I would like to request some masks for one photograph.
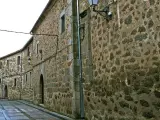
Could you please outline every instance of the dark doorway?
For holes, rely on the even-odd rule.
[[[8,90],[7,85],[5,85],[4,90],[4,98],[7,98],[8,96]]]
[[[41,73],[40,80],[40,103],[43,104],[44,104],[44,84],[43,75]]]

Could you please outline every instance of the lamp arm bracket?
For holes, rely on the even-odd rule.
[[[102,10],[97,10],[96,11],[95,6],[93,6],[93,11],[95,12],[102,13],[100,12],[105,12],[107,14],[109,11],[109,7],[107,6]]]
[[[101,13],[102,12],[97,11],[98,14],[102,16],[106,19],[108,18]]]
[[[93,11],[98,13],[98,14],[102,16],[106,19],[109,20],[109,17],[107,17],[109,12],[109,6],[107,6],[102,10],[97,10],[96,11],[95,6],[93,6]],[[103,14],[101,13],[105,13],[105,15]]]

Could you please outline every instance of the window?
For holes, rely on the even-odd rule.
[[[20,56],[18,56],[17,59],[17,65],[20,65]]]
[[[42,50],[39,50],[40,56],[42,61],[42,56],[43,58],[42,54]]]
[[[0,69],[2,69],[2,62],[0,62]]]
[[[25,82],[25,75],[23,75],[22,84],[22,88],[24,88]]]
[[[32,86],[32,82],[31,73],[30,71],[30,88]]]
[[[39,46],[37,42],[36,47],[36,54],[38,54]]]
[[[0,79],[0,85],[1,83],[1,77]]]
[[[26,84],[27,82],[27,73],[26,75]]]
[[[16,86],[17,81],[15,77],[14,82],[14,86]]]
[[[27,55],[30,56],[30,48],[28,47],[27,51]]]
[[[65,15],[64,13],[61,17],[61,32],[62,34],[65,30]]]
[[[7,60],[7,67],[9,70],[9,60]]]

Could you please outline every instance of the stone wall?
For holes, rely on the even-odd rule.
[[[17,74],[16,64],[16,60],[11,60],[12,62],[10,67],[13,71],[7,71],[7,67],[8,66],[4,65],[3,73],[10,74],[14,73],[14,76],[5,75],[3,79],[7,84],[8,88],[8,99],[22,99],[32,101],[37,104],[43,104],[43,106],[53,111],[73,117],[72,112],[72,85],[71,87],[72,79],[72,62],[73,56],[72,52],[71,27],[71,9],[72,11],[71,1],[66,1],[62,0],[57,2],[56,0],[52,1],[48,9],[45,13],[43,17],[44,17],[40,24],[34,29],[33,33],[44,34],[49,34],[47,35],[33,35],[33,43],[27,43],[25,47],[20,51],[22,57],[22,61],[21,63],[22,67]],[[65,14],[65,30],[62,34],[60,31],[60,24],[61,14]],[[1,59],[6,62],[7,59],[16,59],[17,53],[7,57]],[[42,96],[41,79],[43,79],[44,95],[44,99]],[[18,86],[20,82],[20,86],[18,87],[14,85],[14,79],[16,78],[18,82]],[[28,46],[30,50],[30,54],[28,54]],[[42,103],[43,98],[44,100]]]
[[[88,72],[84,68],[84,86],[85,102],[85,107],[86,119],[93,120],[127,120],[129,119],[144,120],[148,119],[157,120],[160,118],[159,106],[160,102],[160,92],[159,69],[159,56],[160,48],[159,44],[160,36],[159,28],[160,20],[160,4],[158,0],[138,1],[134,0],[128,1],[122,0],[114,3],[110,5],[110,8],[113,13],[113,17],[112,20],[108,21],[98,14],[98,15],[91,10],[91,18],[89,19],[91,28],[91,41],[92,59],[88,60],[93,62],[93,79],[89,79],[85,77]],[[107,0],[101,1],[97,9],[101,9],[107,4]],[[84,58],[83,63],[88,59]],[[84,10],[88,8],[84,6]],[[84,3],[81,4],[83,7]]]
[[[2,67],[0,71],[1,73],[0,72],[1,77],[0,75],[1,81],[1,97],[3,98],[8,97],[10,99],[20,99],[21,82],[21,59],[19,64],[18,63],[18,55],[21,58],[21,52],[17,52],[16,54],[12,55],[9,56],[2,59],[1,58],[2,66]],[[4,95],[7,94],[6,96]],[[6,90],[5,88],[6,86]]]
[[[24,48],[22,52],[22,68],[23,66],[22,73],[22,93],[21,98],[25,100],[32,101],[33,101],[33,81],[32,77],[33,71],[33,65],[32,67],[33,63],[32,64],[33,60],[33,43],[32,41],[27,45],[28,46]]]
[[[61,1],[53,1],[46,12],[43,15],[43,21],[40,21],[40,23],[33,32],[35,33],[39,33],[48,34],[48,37],[47,35],[39,36],[34,36],[33,39],[33,84],[34,98],[34,102],[38,104],[42,104],[43,103],[44,107],[56,112],[59,113],[67,115],[72,116],[72,101],[71,76],[69,72],[70,70],[70,63],[72,58],[71,39],[71,21],[70,23],[71,17],[71,4],[69,1],[63,0],[59,0]],[[64,13],[65,15],[65,20],[66,18],[65,25],[65,30],[62,34],[60,31],[60,23],[61,17],[60,15]],[[44,98],[43,98],[41,93],[42,91],[41,81],[44,86]],[[38,53],[37,50],[37,44],[38,46]],[[42,103],[42,99],[44,99],[44,100]],[[43,82],[42,82],[42,78],[43,78]],[[56,35],[58,36],[53,36]]]
[[[160,118],[160,87],[159,72],[160,32],[160,4],[158,0],[143,0],[139,1],[133,0],[127,1],[125,0],[110,2],[110,9],[113,14],[112,20],[108,21],[98,14],[94,12],[89,6],[87,0],[82,0],[80,3],[81,29],[81,37],[83,76],[85,117],[89,120],[144,120],[148,119],[157,120]],[[42,104],[47,108],[53,111],[75,118],[79,111],[79,63],[77,55],[77,40],[75,10],[73,13],[72,8],[75,6],[71,4],[71,0],[65,0],[55,1],[57,0],[51,2],[47,9],[43,14],[34,28],[32,32],[40,34],[42,33],[48,35],[37,35],[33,36],[33,43],[29,44],[31,54],[27,54],[28,49],[27,47],[21,52],[1,60],[4,66],[0,71],[0,74],[8,88],[8,94],[10,99],[16,99],[20,98],[32,101],[37,104]],[[17,55],[23,55],[22,65],[23,67],[21,76],[16,64]],[[65,14],[66,21],[65,24],[65,30],[62,34],[60,31],[60,24],[61,14]],[[102,0],[96,8],[97,9],[102,9],[108,4],[108,0]],[[9,66],[10,70],[7,69],[7,59],[10,59]],[[15,77],[17,81],[17,85],[15,87],[14,83]],[[22,87],[21,92],[18,89]],[[2,70],[4,74],[2,76]],[[30,62],[28,61],[30,57]]]
[[[5,83],[7,80],[7,84],[6,82],[8,89],[8,99],[13,100],[17,100],[21,99],[21,76],[19,75],[17,75],[13,77],[6,77],[8,78],[4,79]],[[16,84],[14,80],[16,79]]]

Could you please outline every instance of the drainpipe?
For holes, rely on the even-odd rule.
[[[78,33],[77,31],[78,36],[77,34],[78,38],[78,47],[79,51],[78,49],[79,61],[79,80],[80,84],[79,82],[80,96],[80,116],[82,120],[84,119],[84,102],[83,87],[83,83],[82,68],[82,63],[81,50],[81,46],[80,31],[80,12],[79,8],[80,10],[79,5],[79,0],[77,0],[77,22],[78,26],[77,29]]]

